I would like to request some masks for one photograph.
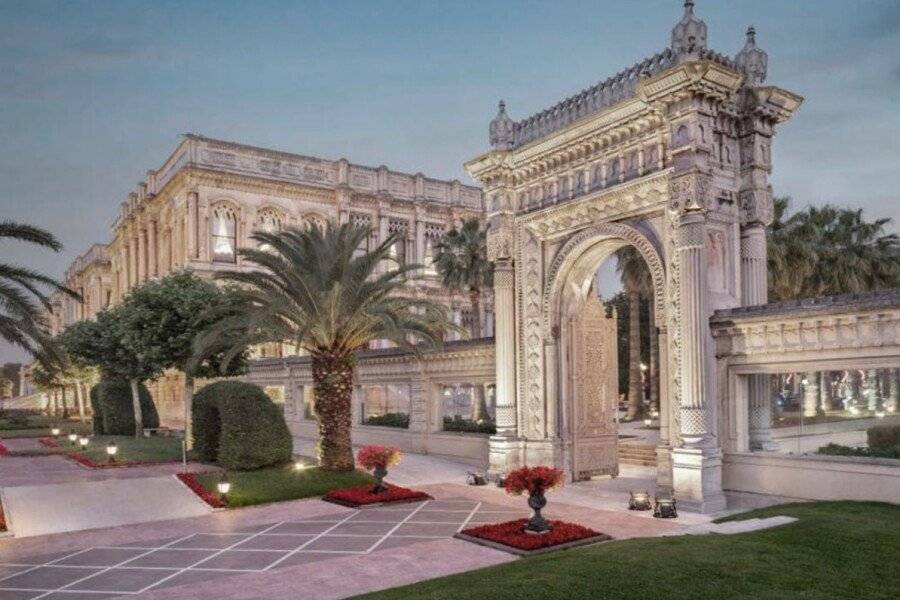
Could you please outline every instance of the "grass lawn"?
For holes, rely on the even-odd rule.
[[[0,419],[0,439],[43,437],[50,436],[50,427],[59,426],[63,434],[74,431],[80,434],[90,434],[92,429],[91,421],[82,422],[69,420],[53,419],[41,416],[35,417],[29,416],[27,424],[21,425]]]
[[[373,482],[372,477],[366,473],[361,471],[334,473],[312,466],[296,472],[292,463],[285,466],[273,467],[252,471],[233,471],[228,473],[228,478],[232,485],[231,491],[228,495],[228,506],[235,507],[320,496],[334,489],[354,486]],[[217,483],[221,477],[217,474],[209,473],[196,476],[197,480],[208,490],[215,492]]]
[[[115,460],[119,462],[142,461],[162,462],[171,461],[180,461],[182,457],[181,439],[177,437],[168,437],[156,436],[137,438],[130,436],[96,436],[91,438],[89,445],[85,448],[71,446],[66,438],[61,438],[59,442],[61,447],[69,451],[74,451],[87,457],[97,463],[105,463],[109,460],[106,450],[107,441],[114,440],[118,448]],[[188,459],[192,457],[189,452]]]
[[[830,502],[776,506],[739,515],[736,519],[782,515],[798,517],[798,523],[747,534],[625,540],[524,559],[498,566],[362,596],[367,599],[492,600],[508,599],[523,600],[555,598],[576,599],[770,599],[900,599],[900,506],[880,503]]]

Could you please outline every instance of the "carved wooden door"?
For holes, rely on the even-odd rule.
[[[606,309],[594,295],[590,294],[579,314],[571,320],[572,350],[570,363],[572,367],[572,389],[574,397],[572,417],[573,449],[572,467],[574,479],[579,480],[598,475],[618,475],[617,438],[618,370],[616,318],[606,318]]]

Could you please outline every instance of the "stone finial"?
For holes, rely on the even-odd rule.
[[[761,49],[756,44],[756,32],[754,27],[750,26],[747,30],[745,44],[741,51],[736,55],[735,60],[736,65],[745,73],[747,78],[746,84],[751,87],[759,85],[765,81],[767,74],[767,53]]]
[[[694,0],[686,0],[684,4],[684,15],[680,22],[673,28],[672,33],[671,48],[680,62],[698,57],[700,53],[707,49],[707,26],[705,22],[694,15]]]
[[[500,99],[498,107],[498,114],[491,122],[489,128],[489,142],[494,149],[498,149],[505,150],[513,146],[514,138],[514,122],[506,115],[505,102]]]

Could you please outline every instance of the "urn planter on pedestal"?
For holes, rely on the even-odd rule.
[[[388,473],[388,466],[399,464],[401,457],[399,448],[380,446],[364,446],[357,452],[357,465],[371,472],[375,481],[374,485],[365,485],[334,490],[325,495],[322,499],[326,501],[354,508],[394,503],[423,501],[431,498],[428,494],[418,491],[397,486],[383,482]]]

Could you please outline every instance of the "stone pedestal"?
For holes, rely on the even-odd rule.
[[[726,508],[726,499],[722,491],[722,454],[718,448],[708,447],[706,448],[676,448],[672,450],[672,462],[673,484],[679,509],[705,513],[719,512]]]

